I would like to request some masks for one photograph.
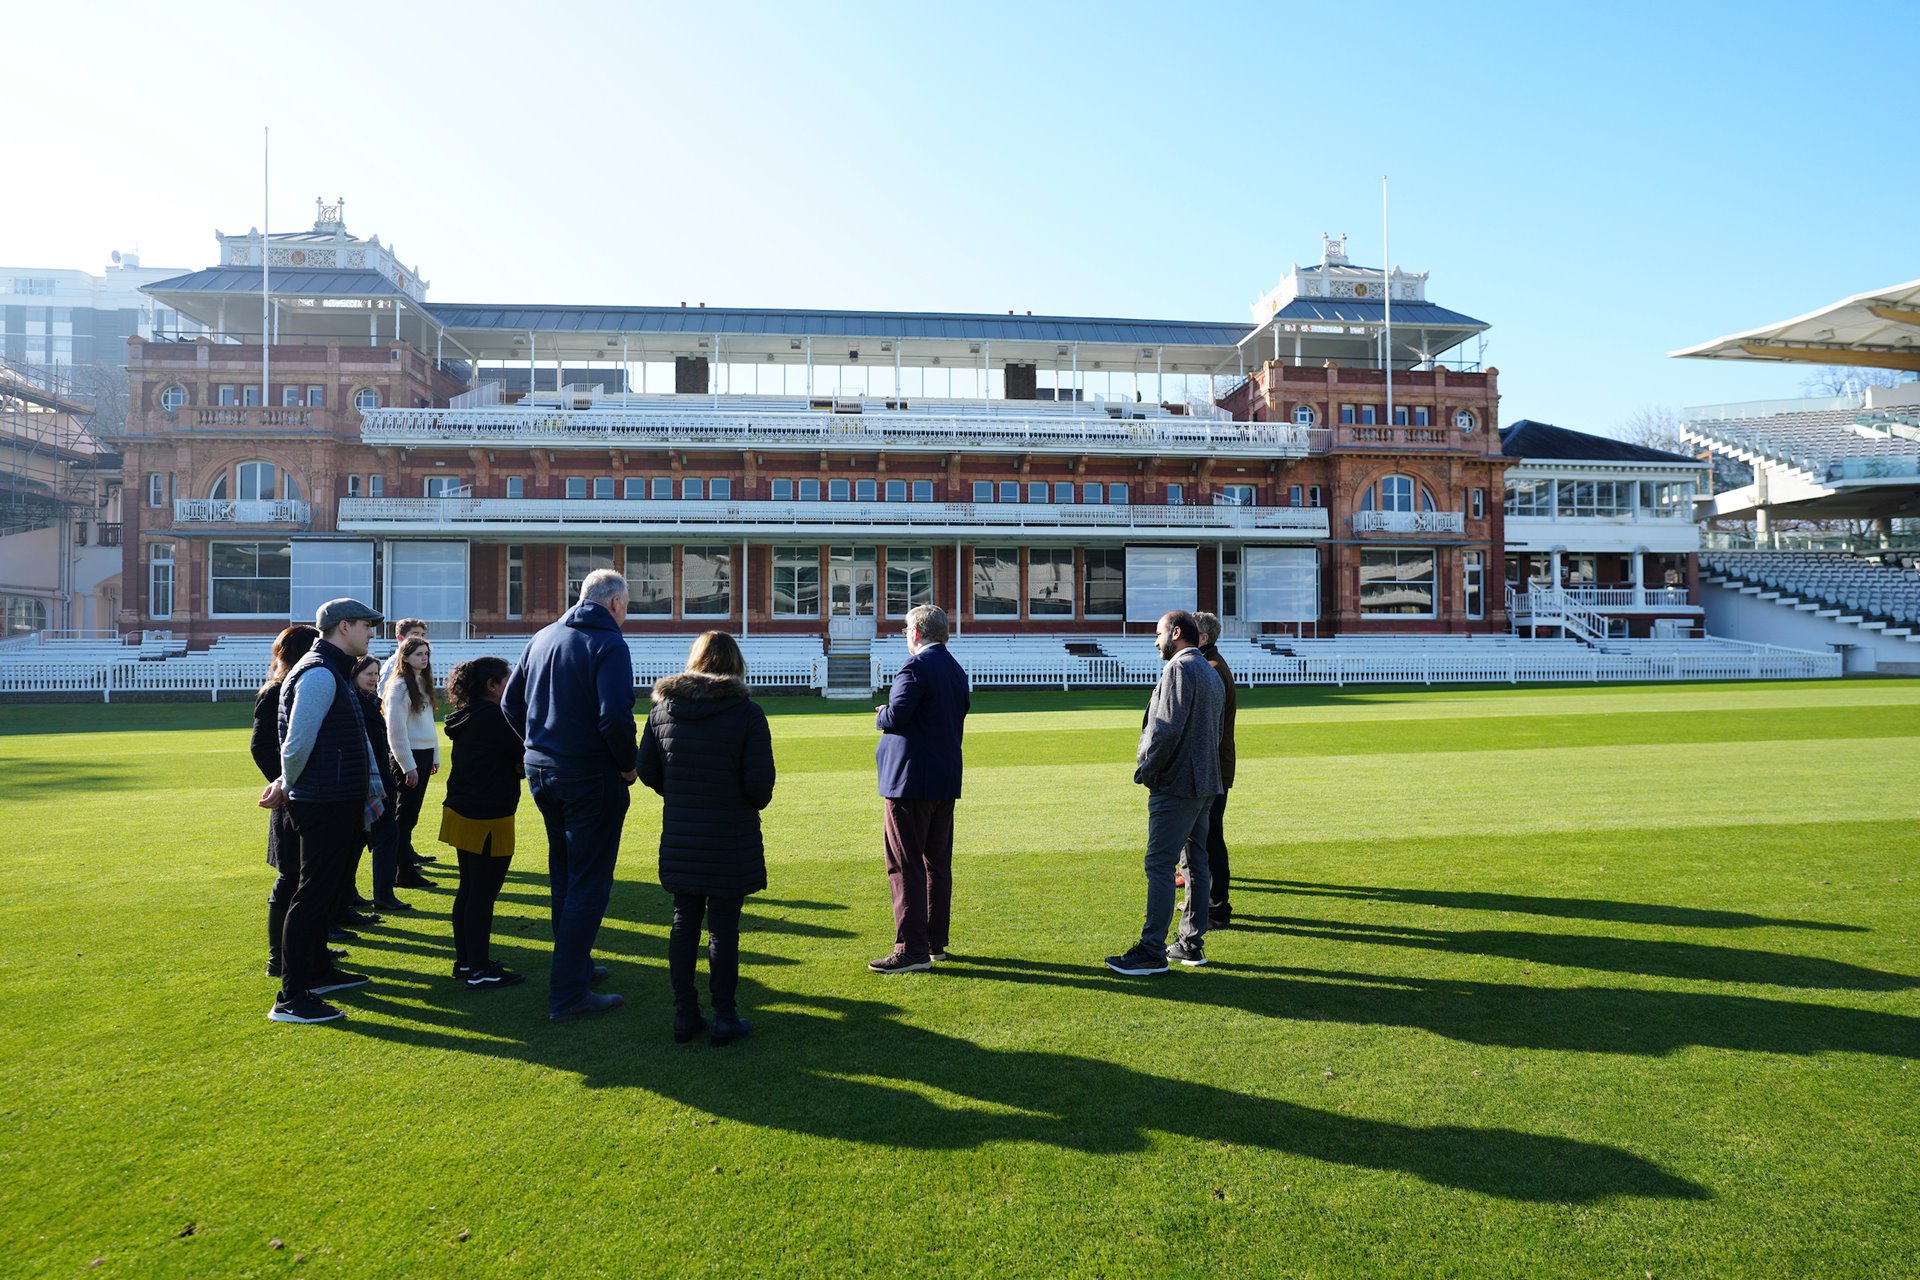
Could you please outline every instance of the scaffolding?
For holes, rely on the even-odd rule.
[[[0,358],[0,597],[5,597],[0,632],[71,628],[77,561],[84,547],[119,545],[121,493],[119,456],[102,448],[90,429],[93,407],[75,397],[59,369],[25,366]],[[31,536],[52,529],[51,538]]]

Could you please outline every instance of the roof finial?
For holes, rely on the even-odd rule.
[[[1342,232],[1336,241],[1329,233],[1323,233],[1323,266],[1344,266],[1350,264],[1345,248],[1347,236]]]

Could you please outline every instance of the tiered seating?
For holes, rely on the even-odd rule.
[[[1825,477],[1841,459],[1920,458],[1920,440],[1889,430],[1876,415],[1845,409],[1771,415],[1754,418],[1700,420],[1686,423],[1686,433],[1711,445],[1720,445],[1767,458]]]
[[[1920,577],[1905,559],[1888,564],[1849,553],[1724,552],[1702,554],[1702,567],[1708,571],[1802,601],[1813,601],[1846,615],[1881,623],[1892,629],[1920,628]]]

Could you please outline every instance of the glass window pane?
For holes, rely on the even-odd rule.
[[[849,501],[851,494],[851,486],[848,480],[838,479],[828,481],[828,500],[839,502]]]
[[[1028,579],[1028,615],[1035,617],[1072,616],[1074,607],[1074,554],[1072,548],[1033,548],[1029,550]]]
[[[660,501],[671,500],[673,496],[673,486],[671,477],[663,476],[653,478],[651,485],[651,495],[653,500]]]
[[[803,479],[798,482],[798,499],[802,501],[815,502],[820,501],[820,481],[816,479]]]
[[[1090,504],[1099,504],[1104,502],[1103,484],[1096,482],[1087,482],[1082,485],[1082,502]]]
[[[625,576],[629,582],[629,615],[669,616],[673,611],[673,550],[671,546],[630,546],[625,549]]]
[[[912,482],[912,500],[916,502],[931,502],[934,498],[934,486],[931,480],[917,480]]]
[[[598,569],[614,567],[614,548],[610,545],[585,545],[581,546],[568,546],[566,550],[566,586],[563,607],[570,607],[578,601],[582,584],[589,574]]]
[[[909,548],[889,547],[886,553],[886,612],[889,617],[902,617],[914,607],[932,602],[933,584],[932,575],[933,561],[931,548]]]
[[[585,477],[567,477],[565,481],[565,488],[564,492],[567,499],[585,499],[587,491],[587,482]]]
[[[622,491],[624,500],[639,500],[645,498],[646,482],[644,478],[638,477],[626,477],[623,481]]]
[[[820,613],[820,573],[818,548],[810,546],[773,547],[773,614],[777,617],[798,617],[817,618]]]
[[[974,481],[973,486],[973,502],[978,503],[985,503],[993,501],[993,486],[991,482],[983,481]]]
[[[1085,575],[1084,598],[1084,614],[1088,617],[1119,617],[1124,615],[1125,596],[1124,550],[1117,549],[1087,549],[1083,554]]]
[[[703,482],[701,477],[691,476],[683,476],[681,483],[681,499],[686,500],[701,500],[703,495]]]
[[[710,500],[719,501],[727,501],[731,499],[731,477],[715,477],[709,482],[708,495]]]
[[[614,479],[610,477],[596,477],[593,482],[593,497],[597,500],[611,500],[614,495]]]
[[[1018,617],[1019,551],[1014,547],[976,547],[973,554],[973,613],[983,617]]]
[[[793,501],[793,481],[789,479],[776,479],[771,482],[771,500],[781,502]]]
[[[885,501],[890,502],[903,502],[907,500],[907,482],[903,480],[888,480],[885,485]]]
[[[682,548],[683,617],[725,616],[731,613],[732,597],[731,563],[732,547],[725,545],[687,545]]]

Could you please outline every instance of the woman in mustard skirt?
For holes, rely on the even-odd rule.
[[[499,702],[511,670],[501,658],[487,656],[460,663],[449,676],[448,693],[454,708],[443,725],[451,747],[451,766],[438,838],[457,851],[459,882],[451,913],[455,950],[454,978],[477,990],[523,983],[524,975],[507,969],[490,958],[490,941],[495,905],[514,851],[514,823],[523,772],[523,744],[500,710]]]

